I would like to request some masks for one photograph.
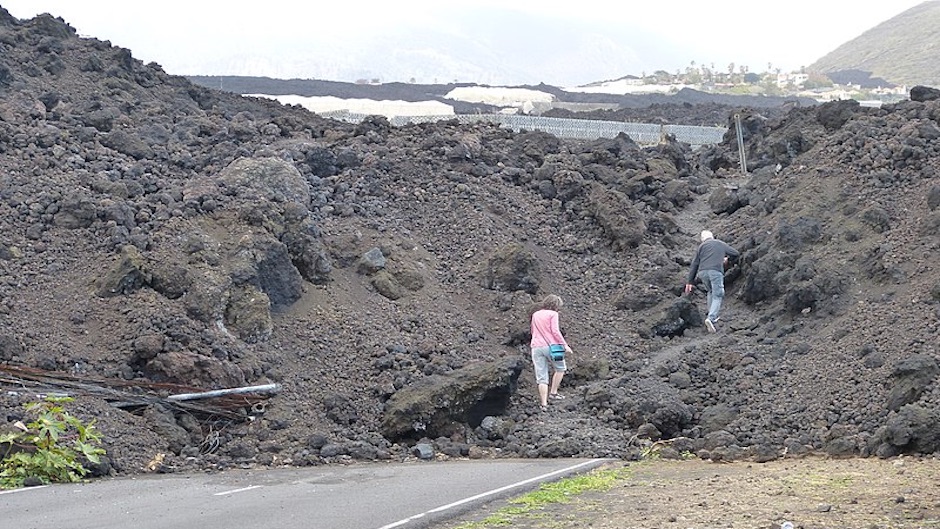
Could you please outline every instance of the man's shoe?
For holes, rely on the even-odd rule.
[[[717,332],[714,324],[710,319],[706,319],[704,323],[707,328],[709,332],[713,333]]]
[[[549,399],[554,400],[562,400],[566,398],[562,395],[555,393],[557,394],[549,394]]]

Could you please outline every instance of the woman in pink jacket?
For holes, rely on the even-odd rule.
[[[563,305],[562,299],[556,295],[548,295],[539,303],[533,306],[530,319],[531,331],[531,355],[538,387],[541,411],[547,411],[548,399],[559,400],[565,398],[557,392],[567,368],[564,357],[553,359],[549,345],[556,344],[563,346],[565,355],[572,354],[571,350],[560,331],[558,312]],[[549,387],[549,368],[550,364],[554,371],[551,378],[551,384]]]

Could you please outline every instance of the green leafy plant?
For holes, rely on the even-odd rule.
[[[52,482],[79,482],[89,471],[82,465],[86,461],[97,464],[105,451],[100,446],[101,435],[92,421],[85,423],[70,414],[63,405],[74,400],[69,397],[50,397],[41,402],[31,402],[24,405],[27,411],[36,417],[25,425],[20,424],[23,431],[0,434],[0,488],[21,488],[27,479],[32,478],[44,484]]]

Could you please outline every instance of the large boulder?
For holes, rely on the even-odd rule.
[[[523,368],[523,359],[515,357],[487,362],[477,362],[444,375],[436,375],[425,378],[394,393],[386,404],[381,426],[383,435],[392,440],[446,437],[468,425],[474,428],[479,426],[485,417],[504,415],[511,396],[516,390],[518,378]]]
[[[685,296],[676,299],[663,313],[658,320],[653,326],[652,333],[658,336],[670,337],[682,335],[687,328],[694,327],[701,327],[704,323],[704,319],[692,299]]]
[[[92,225],[96,217],[97,213],[96,207],[92,201],[83,197],[71,197],[64,200],[59,203],[59,210],[54,214],[53,223],[57,226],[69,229],[87,228]]]
[[[638,247],[647,231],[647,226],[643,217],[628,196],[618,191],[607,189],[602,186],[593,186],[589,198],[588,210],[599,224],[615,250],[626,250]]]
[[[884,426],[880,428],[870,440],[869,447],[880,457],[893,457],[902,453],[916,453],[925,454],[934,453],[940,450],[940,414],[934,409],[912,404],[903,407],[896,413],[892,413],[888,418]]]
[[[280,239],[287,247],[293,264],[304,279],[315,284],[324,284],[328,282],[333,266],[326,250],[321,240],[321,234],[306,208],[295,204],[285,206],[283,231],[280,235]]]
[[[827,130],[832,131],[840,128],[860,110],[860,102],[849,99],[830,102],[820,105],[817,110],[817,119]]]
[[[940,90],[925,86],[918,85],[913,87],[910,91],[910,96],[912,101],[924,102],[929,101],[940,100]]]
[[[124,130],[114,130],[102,136],[100,140],[103,145],[138,160],[153,158],[154,152],[139,136],[132,134]]]
[[[141,366],[142,371],[153,380],[211,389],[246,386],[245,374],[235,364],[212,357],[185,350],[173,351],[161,352]]]
[[[924,392],[934,381],[940,373],[940,367],[935,359],[928,355],[920,354],[908,357],[897,364],[891,374],[891,379],[893,383],[886,406],[888,410],[895,411],[899,410],[904,406],[916,402]]]
[[[665,438],[671,438],[680,435],[682,431],[692,425],[695,410],[683,401],[679,390],[665,381],[652,378],[638,378],[633,375],[607,381],[599,381],[588,385],[583,392],[585,409],[592,413],[605,413],[605,410],[612,410],[609,422],[624,430],[635,429],[648,424],[653,426]]]
[[[303,279],[291,260],[287,247],[272,236],[264,233],[252,233],[242,236],[233,252],[230,265],[233,284],[252,284],[269,297],[272,307],[277,308],[288,306],[301,297],[303,290]]]
[[[308,206],[310,202],[309,185],[294,165],[278,158],[241,158],[234,161],[217,175],[216,181],[228,193],[233,193],[241,197],[266,200],[272,202],[295,202]]]

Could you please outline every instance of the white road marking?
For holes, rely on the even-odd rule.
[[[378,529],[390,529],[404,525],[410,522],[424,517],[428,515],[444,511],[459,506],[463,504],[493,495],[534,482],[546,479],[559,474],[571,472],[579,468],[596,463],[605,459],[594,459],[577,465],[532,478],[473,496],[445,505],[430,510],[381,527]]]
[[[257,486],[253,486],[221,492],[213,494],[216,496],[221,496],[233,494],[250,490],[260,488],[262,487],[258,484]]]
[[[20,492],[44,488],[49,485],[39,485],[41,486],[28,487],[16,489],[4,490],[0,490],[0,495],[5,494],[10,494]]]

